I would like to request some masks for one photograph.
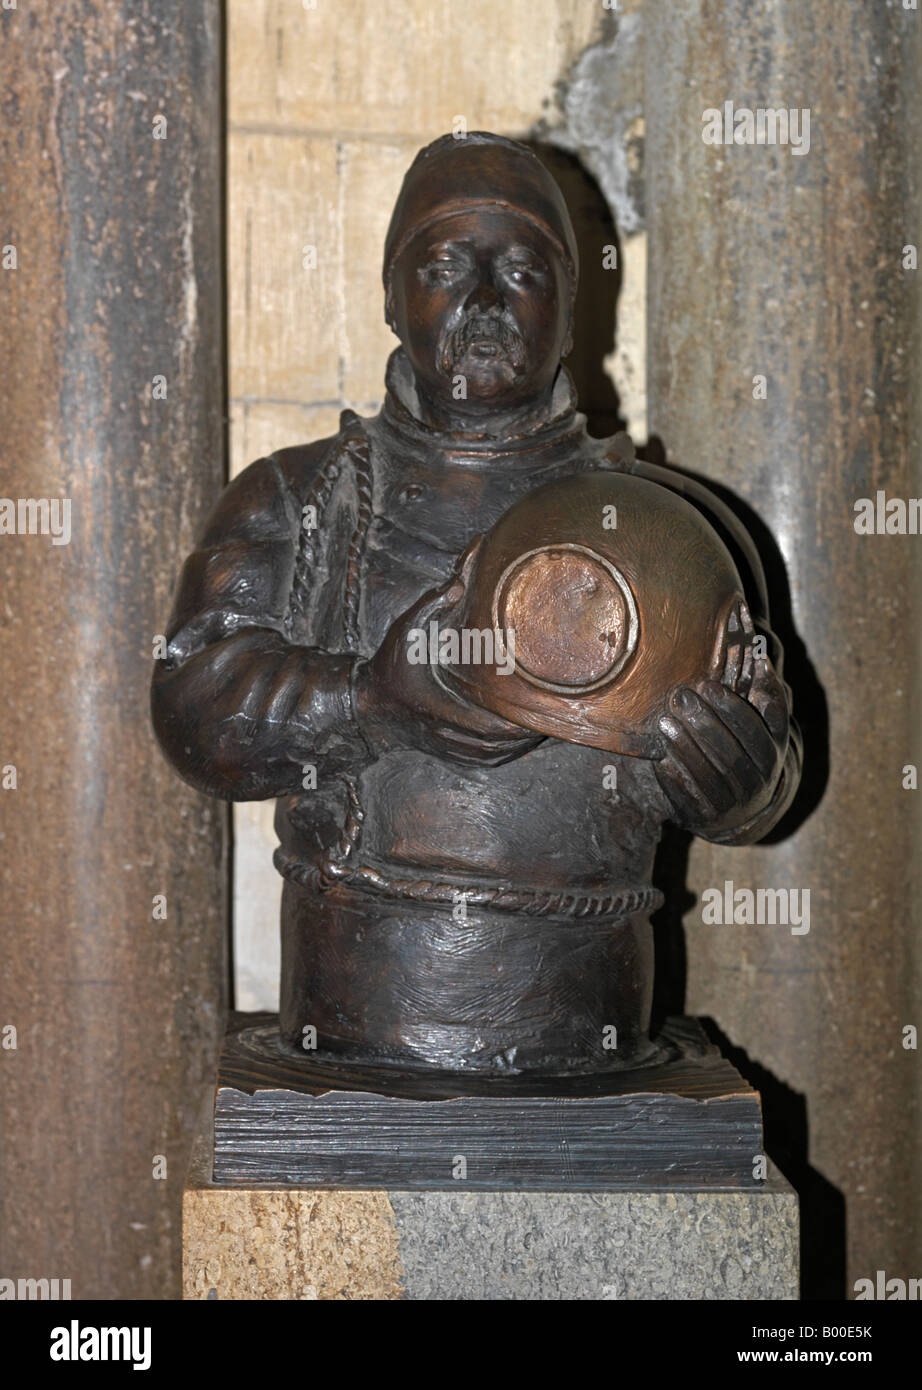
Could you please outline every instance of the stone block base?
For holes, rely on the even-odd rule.
[[[789,1300],[798,1298],[798,1207],[796,1194],[776,1169],[759,1188],[673,1191],[543,1192],[456,1190],[417,1191],[215,1185],[212,1180],[211,1094],[184,1198],[183,1219],[184,1298],[188,1299],[637,1300]]]

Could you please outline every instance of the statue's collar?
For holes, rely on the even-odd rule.
[[[416,384],[411,366],[402,348],[398,348],[390,355],[386,372],[386,395],[380,419],[391,429],[403,437],[459,455],[487,458],[515,453],[531,453],[572,437],[585,436],[585,417],[576,410],[576,394],[572,379],[566,367],[562,363],[555,382],[550,415],[539,425],[515,435],[504,437],[483,434],[469,435],[449,434],[424,422],[420,417]]]

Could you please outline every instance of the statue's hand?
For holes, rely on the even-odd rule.
[[[767,658],[753,656],[754,627],[745,605],[740,604],[738,620],[733,618],[722,680],[705,680],[694,687],[678,686],[670,694],[667,713],[658,722],[666,744],[665,756],[654,764],[656,776],[675,813],[677,824],[714,838],[748,822],[770,805],[786,755],[790,728],[789,694]]]
[[[442,588],[428,593],[392,623],[376,655],[357,664],[353,686],[356,716],[367,742],[378,753],[397,748],[413,748],[464,763],[491,766],[510,761],[535,747],[543,738],[470,703],[439,680],[437,667],[409,661],[411,631],[421,629],[427,633],[433,620],[451,627],[450,613],[464,595],[474,550],[473,546],[462,557],[457,574]]]

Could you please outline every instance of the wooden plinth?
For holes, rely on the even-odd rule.
[[[267,1014],[232,1015],[219,1068],[215,1104],[213,1181],[223,1186],[283,1185],[347,1189],[455,1189],[552,1191],[759,1188],[752,1169],[763,1146],[760,1097],[707,1039],[695,1019],[671,1019],[661,1037],[663,1061],[640,1070],[535,1080],[520,1076],[481,1078],[403,1071],[387,1073],[287,1053],[278,1041],[276,1016]]]

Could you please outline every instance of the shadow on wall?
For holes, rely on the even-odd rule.
[[[615,246],[620,267],[620,244],[610,208],[594,179],[575,157],[551,146],[528,142],[561,186],[570,211],[581,258],[574,350],[567,361],[592,435],[603,438],[625,428],[616,391],[603,362],[614,349],[621,271],[604,269],[603,247]],[[800,1199],[802,1297],[806,1300],[846,1298],[845,1202],[841,1193],[810,1165],[806,1100],[728,1040],[712,1020],[703,1020],[711,1038],[762,1096],[767,1152],[795,1188]],[[826,696],[793,621],[789,582],[783,557],[768,527],[742,498],[710,478],[676,469],[698,479],[731,509],[752,536],[765,572],[773,628],[785,651],[784,675],[792,690],[795,711],[804,739],[804,764],[800,789],[790,809],[764,842],[777,843],[792,835],[818,805],[827,784],[829,735]],[[656,859],[653,880],[665,895],[665,905],[653,918],[657,959],[652,1031],[656,1032],[667,1016],[684,1013],[687,965],[683,917],[697,901],[686,885],[690,836],[667,825]],[[661,440],[654,435],[637,453],[647,461],[671,467]]]
[[[574,347],[566,363],[573,377],[581,410],[586,414],[590,434],[601,439],[624,429],[617,392],[604,366],[604,358],[614,350],[617,315],[617,302],[622,282],[620,245],[610,209],[596,182],[576,157],[553,147],[532,141],[526,141],[560,186],[568,206],[579,250],[580,272],[575,311]],[[603,250],[611,245],[616,249],[616,269],[605,269],[603,262]]]
[[[846,1210],[843,1194],[809,1164],[809,1130],[805,1097],[793,1090],[756,1062],[752,1061],[744,1050],[734,1047],[712,1019],[706,1018],[701,1021],[711,1039],[760,1093],[762,1100],[766,1151],[795,1189],[800,1202],[801,1297],[806,1301],[828,1300],[839,1301],[846,1298]]]
[[[799,1194],[801,1226],[801,1297],[807,1301],[846,1298],[846,1216],[844,1195],[809,1164],[809,1130],[806,1099],[730,1043],[715,1024],[706,1019],[713,1040],[762,1096],[766,1150]],[[773,628],[785,650],[784,676],[791,689],[795,714],[803,736],[804,758],[800,789],[786,814],[763,842],[776,845],[795,833],[821,801],[829,777],[829,734],[827,697],[794,624],[787,570],[779,549],[768,527],[746,502],[726,487],[690,470],[676,470],[697,478],[731,509],[751,535],[764,568]],[[658,850],[653,878],[665,896],[664,907],[653,917],[657,965],[653,1014],[654,1032],[667,1015],[684,1012],[687,962],[683,917],[697,901],[686,885],[690,836],[668,825]],[[660,439],[654,435],[640,454],[649,461],[671,467]]]

